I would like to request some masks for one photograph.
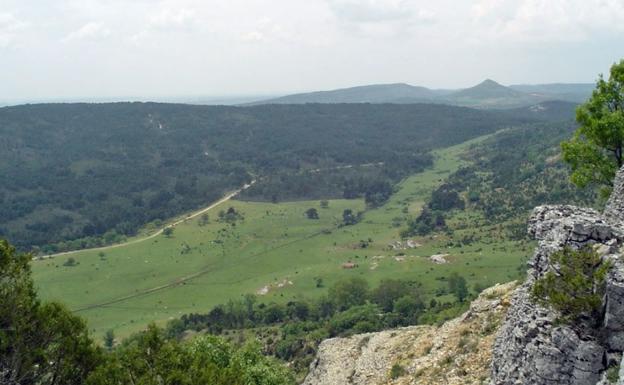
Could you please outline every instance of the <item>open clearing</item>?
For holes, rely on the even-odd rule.
[[[225,201],[209,210],[210,222],[200,227],[200,218],[193,218],[177,224],[171,238],[161,234],[147,240],[101,250],[84,250],[72,254],[78,265],[64,266],[67,255],[33,262],[34,278],[43,299],[59,299],[87,320],[96,337],[102,336],[105,330],[113,329],[119,338],[141,329],[151,321],[163,322],[189,312],[205,312],[215,305],[248,293],[262,292],[261,301],[288,301],[295,298],[319,296],[337,280],[351,276],[364,276],[374,285],[383,278],[415,279],[421,282],[428,296],[434,297],[437,289],[445,284],[442,278],[455,271],[465,276],[471,285],[477,283],[485,285],[509,281],[517,276],[517,269],[531,249],[529,244],[497,239],[497,226],[485,226],[478,214],[469,210],[455,215],[448,223],[455,230],[452,238],[444,234],[413,238],[419,246],[398,251],[389,245],[400,240],[399,233],[405,226],[405,217],[417,215],[430,192],[463,163],[459,155],[475,140],[436,152],[434,168],[410,177],[399,184],[397,193],[382,207],[366,211],[363,221],[353,226],[340,227],[343,210],[364,211],[364,200],[329,200],[329,208],[321,208],[318,201],[287,202],[275,204],[234,201]],[[494,238],[489,244],[475,243],[467,246],[449,245],[450,241],[476,234]],[[233,224],[218,221],[218,211],[233,208],[245,217]],[[304,212],[311,207],[318,209],[320,220],[307,219]],[[433,264],[429,257],[446,253],[444,264]],[[323,286],[317,289],[317,278],[322,278]]]

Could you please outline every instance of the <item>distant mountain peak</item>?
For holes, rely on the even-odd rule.
[[[522,96],[524,93],[502,85],[494,80],[488,78],[476,85],[472,87],[464,89],[455,93],[454,96],[460,98],[485,99],[493,99],[498,98]]]
[[[484,86],[499,86],[504,87],[504,86],[497,82],[491,79],[488,78],[486,79],[480,83],[479,84],[479,85]]]

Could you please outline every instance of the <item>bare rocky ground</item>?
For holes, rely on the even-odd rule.
[[[450,385],[486,383],[489,378],[492,346],[496,332],[509,306],[510,297],[515,287],[515,282],[488,288],[471,304],[470,309],[460,317],[447,322],[439,327],[427,325],[408,327],[374,333],[361,334],[346,338],[335,338],[326,340],[320,345],[317,359],[312,363],[310,372],[303,385],[324,385],[347,384],[361,385],[384,384],[446,384]]]

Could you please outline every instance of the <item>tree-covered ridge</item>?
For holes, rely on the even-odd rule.
[[[544,204],[554,204],[573,203],[591,206],[600,204],[595,189],[580,190],[569,181],[571,172],[561,158],[559,143],[567,138],[576,128],[571,120],[567,122],[533,124],[501,132],[473,147],[464,155],[470,162],[470,166],[462,168],[450,176],[446,182],[432,193],[426,208],[418,217],[412,219],[403,235],[421,235],[445,228],[445,219],[451,210],[475,209],[483,213],[484,217],[493,224],[509,221],[517,225],[509,225],[510,238],[525,238],[525,221],[529,213],[534,207]]]
[[[0,233],[14,241],[19,248],[48,245],[46,252],[93,246],[134,234],[139,227],[151,221],[163,220],[211,201],[259,175],[264,177],[245,198],[266,200],[370,195],[375,202],[387,192],[382,187],[430,164],[429,149],[448,146],[504,127],[542,119],[522,113],[489,112],[441,105],[276,105],[249,107],[200,106],[146,103],[116,103],[112,104],[49,104],[0,108]],[[381,164],[367,169],[373,187],[370,192],[349,169],[339,166]],[[303,170],[334,169],[330,174],[302,175]],[[300,188],[298,182],[303,179],[310,181]]]

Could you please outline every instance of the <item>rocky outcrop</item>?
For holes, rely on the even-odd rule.
[[[620,223],[624,222],[624,218],[622,214],[624,211],[624,166],[617,175],[614,181],[614,186],[613,191],[607,204],[604,213],[605,217],[610,221],[616,223]]]
[[[326,340],[321,343],[316,359],[312,364],[303,385],[325,385],[348,384],[360,385],[395,384],[415,384],[446,385],[481,384],[488,378],[492,347],[495,334],[510,303],[510,298],[516,283],[511,283],[486,289],[471,305],[469,310],[458,318],[447,322],[440,327],[425,325],[357,335],[347,338],[335,338]],[[395,369],[394,377],[392,373],[393,365]]]
[[[530,263],[526,282],[514,294],[509,311],[494,343],[491,380],[492,385],[532,384],[539,385],[589,385],[609,383],[606,374],[607,367],[619,364],[624,346],[624,265],[620,259],[621,255],[620,248],[624,241],[624,168],[618,173],[614,190],[604,213],[593,210],[571,206],[542,206],[535,209],[529,223],[529,233],[538,240],[538,246]],[[529,294],[534,282],[547,272],[558,268],[549,263],[550,254],[567,246],[577,249],[586,245],[594,246],[605,260],[610,260],[613,266],[607,276],[604,313],[600,330],[590,333],[581,327],[568,326],[556,322],[558,314],[534,303]]]

